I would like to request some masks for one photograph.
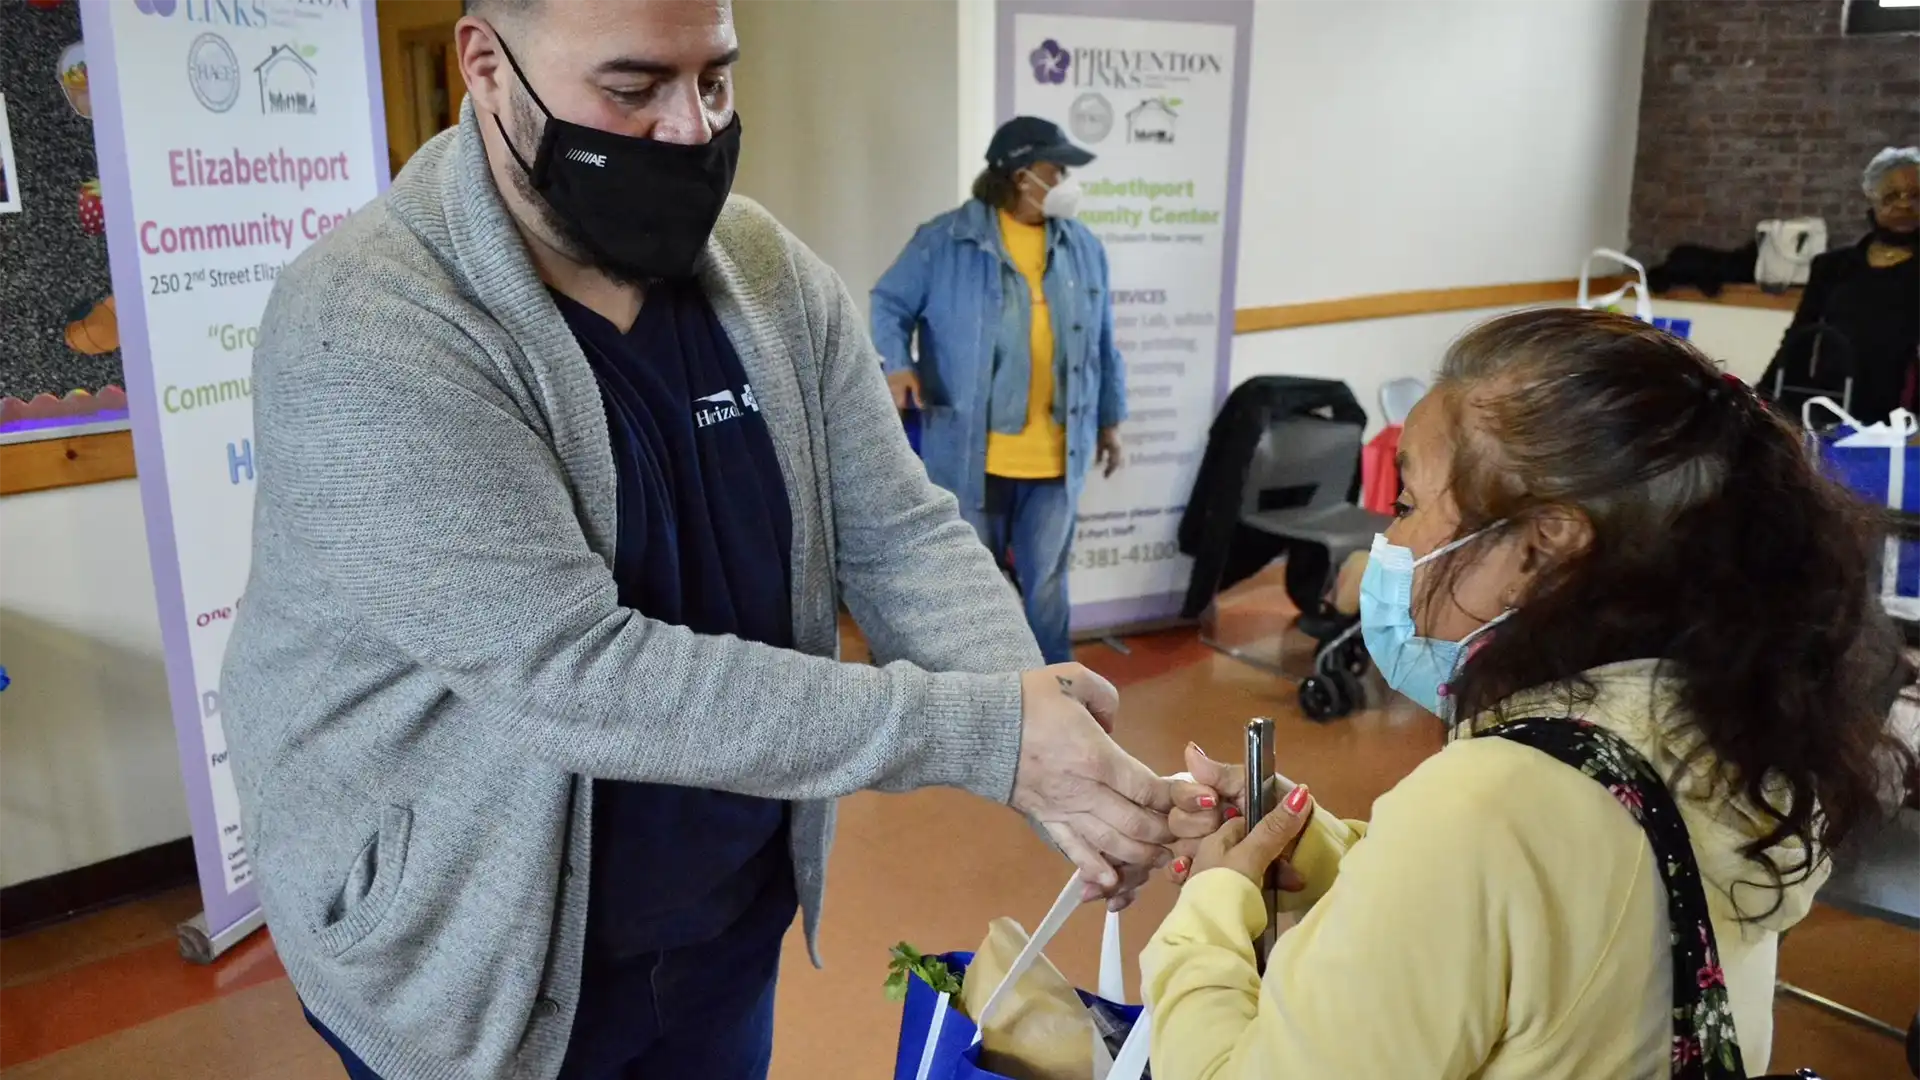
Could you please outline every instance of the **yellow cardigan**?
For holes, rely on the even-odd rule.
[[[1376,802],[1371,823],[1346,822],[1317,810],[1293,861],[1310,886],[1282,904],[1305,917],[1281,937],[1263,981],[1256,972],[1250,942],[1266,922],[1256,888],[1233,871],[1213,870],[1192,880],[1142,956],[1144,997],[1153,1014],[1153,1074],[1157,1080],[1364,1080],[1665,1077],[1669,1075],[1671,970],[1664,894],[1644,834],[1600,784],[1534,749],[1466,731]],[[1777,891],[1737,847],[1766,830],[1746,805],[1711,791],[1702,765],[1675,792],[1702,874],[1745,1066],[1756,1075],[1769,1063],[1778,933],[1802,919],[1827,868]],[[1512,717],[1577,715],[1622,735],[1668,777],[1697,740],[1673,720],[1671,684],[1657,684],[1653,661],[1597,669],[1595,702],[1576,706],[1564,692],[1527,695],[1504,711]],[[1789,844],[1772,852],[1783,867],[1798,865],[1801,849]]]

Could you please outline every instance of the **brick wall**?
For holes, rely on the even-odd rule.
[[[1757,221],[1816,215],[1828,220],[1831,247],[1854,241],[1866,228],[1859,175],[1872,154],[1887,145],[1920,145],[1920,37],[1841,35],[1842,0],[1652,0],[1648,27],[1630,222],[1632,252],[1656,260],[1680,242],[1732,248],[1749,240]]]

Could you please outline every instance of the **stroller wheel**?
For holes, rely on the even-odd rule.
[[[1332,679],[1345,703],[1342,715],[1359,708],[1365,701],[1366,696],[1364,686],[1359,677],[1346,670],[1339,670],[1332,673]]]
[[[1341,646],[1339,659],[1345,672],[1357,680],[1365,677],[1371,666],[1371,659],[1363,640],[1356,636],[1348,640]]]
[[[1302,711],[1311,721],[1324,722],[1344,716],[1352,709],[1352,699],[1347,696],[1339,675],[1329,676],[1316,675],[1303,680],[1299,689],[1299,704]]]

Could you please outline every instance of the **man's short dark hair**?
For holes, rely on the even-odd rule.
[[[463,14],[491,20],[526,14],[539,3],[539,0],[463,0]]]
[[[1004,208],[1010,205],[1017,190],[1017,186],[1011,172],[989,166],[980,172],[973,183],[971,191],[973,197],[993,208]]]

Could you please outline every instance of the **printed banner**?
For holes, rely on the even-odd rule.
[[[149,546],[208,931],[215,937],[257,908],[221,720],[220,671],[231,622],[248,574],[255,458],[250,401],[251,356],[260,316],[276,276],[301,251],[383,190],[388,180],[378,75],[378,43],[373,0],[86,0],[82,8],[109,253]]]
[[[1213,418],[1228,389],[1248,58],[1253,12],[1252,0],[1159,0],[1155,2],[1004,0],[997,5],[998,118],[1033,114],[1056,122],[1098,158],[1075,172],[1085,190],[1078,217],[1102,240],[1109,258],[1116,344],[1127,367],[1131,417],[1121,430],[1125,450],[1122,469],[1112,478],[1091,477],[1080,502],[1070,584],[1076,632],[1110,629],[1176,615],[1190,574],[1190,560],[1178,554],[1176,537]]]

